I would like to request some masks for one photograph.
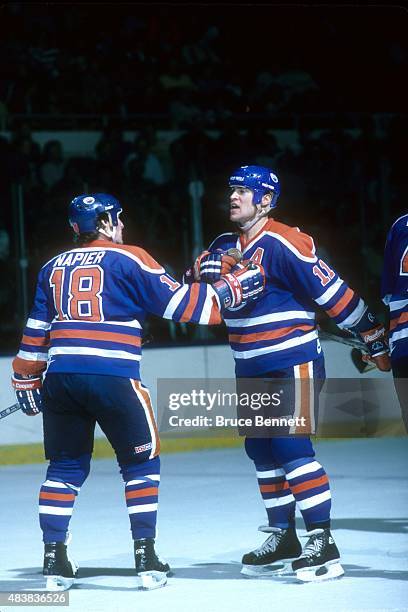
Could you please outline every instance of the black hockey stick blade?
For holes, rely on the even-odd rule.
[[[14,412],[18,411],[20,408],[20,404],[18,403],[16,403],[6,408],[1,411],[0,412],[0,419],[4,418],[8,416]]]

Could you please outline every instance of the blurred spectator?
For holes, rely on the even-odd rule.
[[[195,91],[197,88],[191,77],[180,62],[174,57],[171,56],[166,67],[160,76],[159,81],[162,87],[165,92],[180,90],[184,90]]]
[[[0,132],[2,132],[6,130],[7,123],[8,119],[8,110],[7,106],[4,101],[3,102],[0,98]]]
[[[48,192],[59,180],[63,179],[65,163],[63,157],[62,143],[57,140],[51,140],[44,145],[43,156],[43,160],[39,169],[40,177]]]
[[[135,137],[131,152],[127,157],[124,163],[125,174],[129,177],[132,172],[140,175],[143,179],[157,186],[163,186],[166,181],[163,166],[159,158],[154,151],[152,141],[149,142],[147,135],[140,134]]]
[[[193,97],[191,91],[185,90],[181,90],[172,95],[172,99],[169,105],[169,112],[172,129],[178,130],[177,129],[189,127],[202,117],[202,114],[199,108],[193,101]]]
[[[10,252],[10,240],[9,236],[7,232],[4,228],[0,227],[0,261],[5,261],[8,259]]]

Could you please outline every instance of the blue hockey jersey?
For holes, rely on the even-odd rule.
[[[381,292],[381,296],[385,304],[389,306],[390,316],[390,340],[391,357],[392,361],[408,356],[408,213],[395,221],[388,234],[385,248]]]
[[[314,360],[322,354],[316,327],[315,310],[316,305],[321,306],[341,329],[357,325],[367,308],[366,304],[339,276],[316,252],[313,239],[297,229],[270,219],[248,243],[243,243],[243,237],[235,233],[221,234],[210,246],[208,250],[237,248],[242,252],[245,260],[250,259],[264,267],[266,278],[265,291],[259,299],[234,310],[228,310],[223,313],[236,366],[236,376],[251,376],[282,369]]]
[[[39,374],[48,367],[48,372],[103,374],[140,379],[139,365],[141,358],[142,328],[147,312],[179,322],[191,322],[203,324],[218,324],[222,322],[217,295],[211,286],[203,283],[182,285],[176,281],[145,251],[139,247],[115,244],[109,241],[97,240],[81,248],[76,248],[60,254],[45,264],[39,273],[34,303],[26,325],[18,354],[13,363],[14,371],[22,375]]]

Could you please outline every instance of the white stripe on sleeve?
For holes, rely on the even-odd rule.
[[[332,286],[327,289],[319,298],[315,299],[316,303],[321,306],[325,304],[339,291],[341,287],[344,283],[344,281],[339,277]]]
[[[178,289],[169,302],[165,311],[163,315],[163,318],[171,319],[174,313],[178,307],[185,296],[189,289],[189,285],[185,285]]]

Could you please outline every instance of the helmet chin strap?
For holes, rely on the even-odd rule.
[[[259,220],[267,216],[271,210],[271,206],[266,207],[268,208],[263,208],[259,209],[258,206],[260,205],[256,205],[256,212],[254,217],[250,220],[243,223],[237,223],[241,232],[246,232],[250,230]]]
[[[107,213],[109,218],[109,225],[110,225],[109,229],[105,229],[102,227],[98,227],[98,232],[104,235],[113,241],[115,239],[117,227],[113,225],[112,220],[110,213]]]

